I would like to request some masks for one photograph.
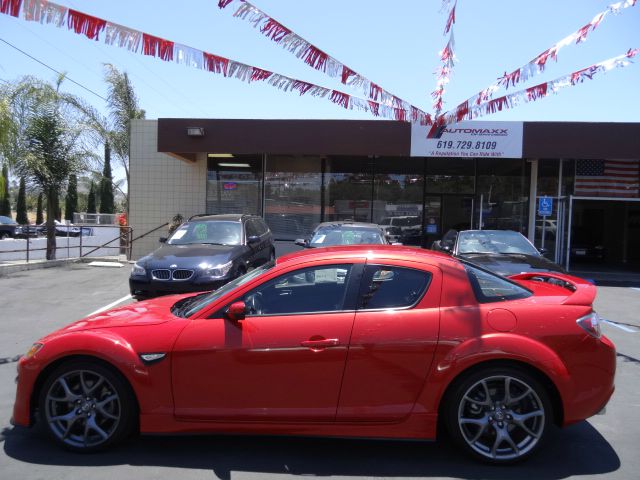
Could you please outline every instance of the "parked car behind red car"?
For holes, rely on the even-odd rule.
[[[446,255],[413,248],[377,245],[306,249],[262,266],[207,294],[165,296],[87,317],[39,340],[20,361],[13,423],[26,426],[34,424],[35,412],[54,440],[72,450],[89,451],[108,447],[138,429],[142,433],[210,432],[435,439],[439,420],[461,449],[478,458],[493,463],[509,463],[524,459],[540,447],[553,423],[564,427],[600,412],[614,391],[615,347],[600,331],[599,318],[592,307],[597,287],[581,279],[557,273],[521,274],[510,280]],[[542,281],[547,277],[563,279],[559,285]]]

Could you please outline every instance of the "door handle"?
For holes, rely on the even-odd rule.
[[[307,347],[313,349],[320,349],[333,346],[337,346],[339,343],[339,339],[335,338],[331,339],[326,339],[317,339],[302,341],[301,344],[303,347]]]

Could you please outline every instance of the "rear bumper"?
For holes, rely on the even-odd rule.
[[[615,390],[616,352],[614,344],[605,336],[597,340],[590,337],[584,341],[590,343],[586,357],[588,361],[583,361],[580,365],[571,367],[570,372],[572,380],[574,393],[569,400],[564,402],[564,425],[572,424],[590,417],[599,413],[605,408]]]

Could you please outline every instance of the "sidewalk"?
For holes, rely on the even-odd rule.
[[[67,258],[52,260],[32,260],[28,262],[25,260],[8,260],[0,261],[0,277],[10,275],[16,272],[57,267],[69,264],[77,263],[108,262],[126,264],[128,261],[125,255],[119,255],[115,256],[95,257]]]

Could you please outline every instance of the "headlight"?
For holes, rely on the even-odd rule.
[[[34,343],[25,355],[25,358],[29,358],[35,355],[44,345],[41,343]]]
[[[233,261],[229,261],[228,263],[212,266],[208,264],[203,264],[199,265],[204,269],[203,275],[212,278],[221,278],[227,275],[231,269],[233,265]]]
[[[142,276],[146,275],[146,270],[142,267],[136,263],[134,263],[131,273],[132,276]]]

